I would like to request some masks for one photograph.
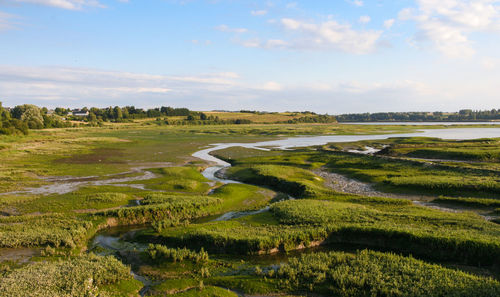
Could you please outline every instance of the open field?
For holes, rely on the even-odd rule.
[[[28,296],[27,287],[37,296],[138,296],[140,291],[147,296],[237,296],[242,294],[280,296],[423,296],[472,296],[497,296],[500,289],[500,227],[497,223],[500,193],[497,152],[498,140],[451,141],[423,138],[392,139],[329,144],[292,150],[261,150],[233,147],[211,153],[233,164],[216,175],[242,183],[227,183],[207,178],[202,172],[212,164],[190,156],[211,144],[225,142],[255,142],[296,135],[402,133],[411,132],[414,127],[308,124],[189,126],[159,126],[144,122],[107,124],[103,127],[71,128],[35,131],[27,136],[0,136],[1,171],[0,182],[0,292],[7,292],[7,296]],[[372,155],[349,152],[366,146],[382,150]],[[332,185],[351,179],[357,182],[338,187]],[[351,191],[353,186],[363,187],[363,191]],[[335,174],[342,175],[345,180],[335,180]]]

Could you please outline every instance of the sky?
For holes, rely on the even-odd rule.
[[[313,111],[332,114],[362,112],[400,111],[456,111],[460,109],[500,109],[500,0],[328,0],[290,1],[182,0],[0,0],[0,100],[5,107],[28,103],[49,107],[99,107],[132,105],[144,108],[163,106],[186,107],[195,110]]]

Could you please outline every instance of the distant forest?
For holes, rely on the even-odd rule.
[[[500,120],[500,109],[485,110],[485,111],[467,109],[463,109],[458,112],[451,113],[439,112],[391,112],[369,113],[361,113],[337,115],[336,118],[338,122],[433,122],[431,121],[440,122],[455,121],[459,122],[464,121],[485,121]]]

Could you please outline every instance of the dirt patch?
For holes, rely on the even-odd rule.
[[[325,181],[324,185],[329,188],[337,192],[366,196],[371,197],[380,197],[402,199],[414,200],[423,201],[431,201],[437,197],[421,195],[417,195],[397,194],[382,192],[375,190],[371,184],[366,183],[353,179],[344,176],[340,174],[328,172],[323,170],[317,170],[313,172],[322,177]]]

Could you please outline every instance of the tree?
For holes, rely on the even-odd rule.
[[[90,112],[88,118],[89,122],[97,122],[97,118],[94,112]]]
[[[123,113],[120,107],[116,106],[115,106],[113,110],[113,115],[115,120],[120,121],[118,120],[122,120],[123,116]]]
[[[27,124],[30,129],[40,129],[44,128],[44,121],[41,110],[40,108],[34,105],[30,104],[26,104],[14,107],[12,111],[12,115],[16,118]]]
[[[10,113],[6,110],[3,108],[2,103],[0,100],[0,124],[2,121],[9,120],[10,118]]]
[[[68,114],[68,110],[64,108],[58,107],[53,111],[58,115],[63,116],[64,116]]]

